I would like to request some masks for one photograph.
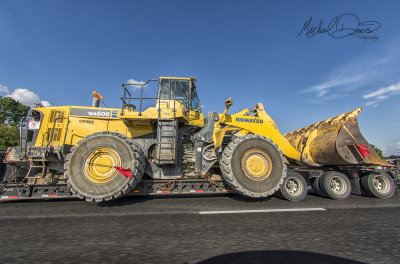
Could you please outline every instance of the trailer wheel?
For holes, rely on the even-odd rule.
[[[273,142],[265,137],[257,135],[246,135],[246,136],[234,138],[226,147],[223,152],[222,157],[220,161],[220,165],[223,178],[229,186],[239,193],[246,196],[255,198],[266,197],[275,193],[281,187],[286,175],[286,166],[284,163],[283,154]]]
[[[390,198],[394,195],[395,189],[395,185],[393,179],[385,172],[381,172],[379,173],[369,173],[361,178],[361,185],[368,195],[372,197],[384,199]]]
[[[280,189],[277,193],[277,197],[290,201],[299,201],[303,200],[306,196],[308,187],[307,182],[302,175],[296,172],[288,172],[286,177]]]
[[[71,153],[67,155],[66,162],[64,166],[67,179],[72,192],[77,195],[83,200],[100,202],[115,199],[122,196],[132,190],[138,183],[141,179],[144,171],[144,156],[141,150],[125,136],[118,133],[105,131],[92,134],[86,137],[71,149]],[[132,169],[132,179],[127,178],[114,168],[117,166],[126,169]]]
[[[319,196],[324,196],[320,189],[319,184],[320,177],[315,177],[317,178],[312,179],[312,189],[314,190],[315,194],[317,194]]]
[[[338,172],[334,171],[330,171],[324,173],[319,180],[319,185],[321,192],[325,197],[333,199],[346,199],[350,196],[351,192],[351,184],[348,178],[345,174]]]

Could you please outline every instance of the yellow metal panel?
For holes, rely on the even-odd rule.
[[[103,131],[107,131],[108,120],[97,119],[93,118],[87,118],[71,116],[69,120],[70,121],[69,125],[66,139],[65,144],[72,145],[76,145],[78,141],[93,133]],[[87,122],[81,122],[85,120]]]
[[[204,125],[204,118],[202,113],[200,112],[190,111],[188,116],[187,119],[190,125],[194,125],[196,126],[203,127]]]
[[[53,126],[55,117],[54,113],[62,112],[62,115],[67,119],[62,119],[60,123],[56,123],[55,126],[53,139],[50,146],[61,145],[64,143],[70,145],[76,145],[78,141],[91,134],[96,132],[107,131],[117,132],[132,138],[142,136],[153,132],[153,129],[148,119],[145,119],[134,122],[132,127],[127,127],[123,120],[117,118],[93,116],[69,116],[71,108],[86,109],[92,109],[95,111],[99,111],[104,110],[109,111],[111,110],[120,111],[120,109],[73,106],[64,106],[62,107],[56,107],[36,108],[35,110],[42,112],[44,116],[35,145],[36,146],[45,146],[48,144]],[[69,122],[67,134],[66,132],[67,122]]]
[[[226,115],[229,108],[233,103],[232,99],[230,98],[225,101],[226,108],[214,126],[214,131],[213,135],[214,145],[215,148],[221,146],[223,138],[228,130],[239,130],[234,134],[239,136],[251,133],[267,137],[272,140],[287,157],[298,160],[300,159],[300,154],[279,131],[273,119],[266,114],[262,104],[257,104],[254,109],[257,116],[249,116],[250,112],[248,109],[244,109],[238,113],[233,115]],[[221,122],[225,127],[220,127]]]
[[[226,115],[221,121],[221,123],[250,131],[251,133],[256,134],[267,137],[277,144],[280,150],[283,151],[284,155],[290,158],[298,160],[300,159],[300,154],[278,130],[270,123],[260,118],[256,117],[239,115],[235,114],[236,115]]]
[[[61,117],[68,118],[69,110],[69,106],[65,106],[61,107],[46,107],[36,108],[35,110],[39,111],[43,113],[44,117],[41,121],[40,129],[34,146],[46,146],[48,143],[51,136],[51,132],[53,129],[54,122],[56,118]],[[52,141],[51,145],[62,145],[64,138],[65,132],[65,128],[67,123],[67,119],[59,119],[54,127],[53,141]]]
[[[123,115],[121,115],[121,112],[118,112],[118,118],[125,120],[141,121],[146,122],[150,125],[151,120],[155,121],[159,118],[164,119],[180,118],[182,121],[182,119],[189,124],[201,127],[204,125],[204,118],[202,113],[189,110],[178,101],[176,100],[160,100],[156,102],[156,107],[150,107],[140,113],[139,111],[135,110],[136,111],[125,109]],[[159,114],[159,108],[161,111]],[[173,111],[175,107],[175,112]]]

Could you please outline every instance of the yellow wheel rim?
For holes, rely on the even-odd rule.
[[[120,166],[121,162],[120,156],[114,149],[106,147],[101,147],[93,150],[89,153],[85,160],[84,165],[84,173],[86,178],[90,181],[96,183],[106,183],[111,181],[119,172],[113,167]]]
[[[258,148],[254,148],[247,151],[242,157],[241,162],[241,166],[244,173],[249,179],[256,181],[260,181],[264,180],[270,176],[272,168],[272,164],[270,156],[266,152]]]

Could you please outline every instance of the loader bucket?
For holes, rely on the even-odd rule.
[[[289,133],[284,135],[288,140],[301,154],[301,162],[314,166],[335,165],[364,165],[391,166],[386,161],[382,160],[363,136],[360,131],[356,116],[363,110],[360,108],[349,112]]]

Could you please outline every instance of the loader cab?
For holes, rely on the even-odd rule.
[[[201,112],[201,106],[199,98],[196,89],[195,83],[197,79],[193,77],[186,78],[164,77],[160,77],[159,86],[158,97],[162,105],[164,104],[164,108],[174,108],[174,105],[168,105],[174,103],[170,101],[176,101],[186,108],[196,112]]]

